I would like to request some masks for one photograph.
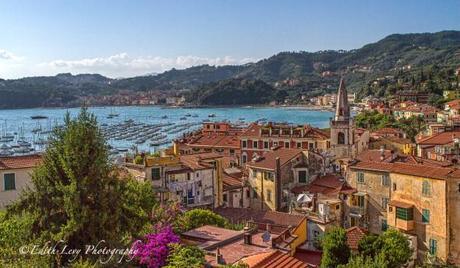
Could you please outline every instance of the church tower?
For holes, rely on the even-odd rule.
[[[331,151],[335,158],[336,159],[350,158],[354,157],[354,126],[353,121],[350,115],[350,108],[348,102],[348,95],[345,87],[345,83],[343,78],[341,78],[338,90],[337,97],[336,106],[336,110],[334,118],[330,121],[331,141]]]

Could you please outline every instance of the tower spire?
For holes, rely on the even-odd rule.
[[[350,116],[350,112],[348,102],[348,95],[345,87],[345,83],[343,77],[341,77],[337,95],[336,108],[335,120],[338,121],[345,121],[349,120]]]

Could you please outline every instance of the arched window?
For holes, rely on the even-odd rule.
[[[340,144],[345,144],[345,134],[343,132],[339,132],[338,135],[337,143]]]

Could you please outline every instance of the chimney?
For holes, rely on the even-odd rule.
[[[381,146],[380,151],[380,160],[383,161],[385,157],[385,151],[383,146]]]
[[[251,245],[252,243],[252,236],[250,232],[250,229],[248,225],[246,225],[243,230],[244,232],[244,244]]]
[[[276,211],[280,211],[281,207],[282,193],[281,172],[280,158],[278,156],[275,161],[276,161],[275,183],[275,209]]]
[[[271,225],[267,223],[266,226],[266,230],[267,232],[271,232]]]
[[[220,252],[220,249],[218,248],[217,247],[215,255],[216,259],[216,263],[219,264],[223,264],[222,255]]]

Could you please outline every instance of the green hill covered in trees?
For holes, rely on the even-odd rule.
[[[412,81],[412,76],[416,80],[413,86],[421,89],[425,87],[417,77],[421,78],[420,73],[424,71],[427,76],[430,72],[437,90],[430,90],[438,94],[441,87],[449,86],[438,81],[445,78],[449,81],[454,79],[455,70],[460,67],[460,31],[445,31],[435,33],[395,34],[388,36],[377,42],[365,45],[361,48],[347,51],[283,52],[257,62],[238,66],[217,66],[202,65],[181,70],[173,69],[160,74],[122,79],[111,79],[95,74],[76,75],[62,74],[52,77],[37,77],[9,80],[0,80],[0,108],[77,105],[83,96],[112,94],[121,90],[134,91],[153,91],[158,90],[173,92],[180,90],[191,91],[188,98],[192,103],[207,104],[217,104],[231,102],[230,104],[243,104],[248,101],[237,96],[249,96],[234,86],[245,81],[262,81],[279,91],[287,92],[288,98],[295,100],[301,95],[312,96],[336,90],[339,77],[344,75],[349,90],[359,92],[361,96],[370,94],[387,95],[401,89],[403,84]],[[217,101],[215,92],[221,91],[228,95],[230,90],[236,90],[231,95],[237,99]],[[382,85],[375,86],[374,82],[388,76],[396,78]],[[263,97],[263,102],[277,99],[276,93]],[[203,96],[196,94],[196,90],[204,91]],[[262,86],[261,82],[254,82],[254,85]]]

